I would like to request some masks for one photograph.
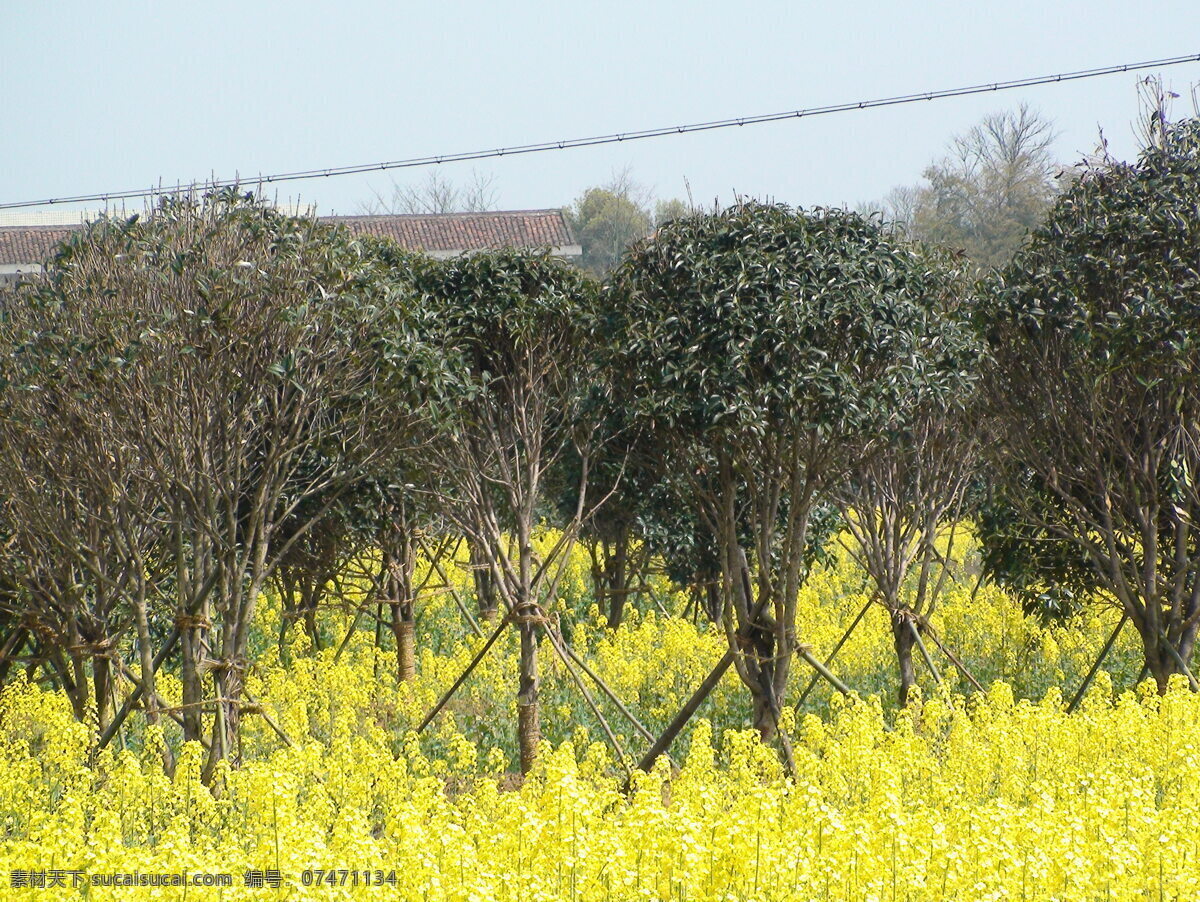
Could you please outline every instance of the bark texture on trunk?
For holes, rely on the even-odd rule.
[[[527,775],[536,760],[541,737],[539,708],[538,649],[535,623],[527,619],[519,622],[520,645],[520,661],[519,688],[517,698],[518,720],[518,735],[521,772]]]
[[[393,630],[396,640],[398,663],[398,677],[401,682],[414,680],[416,676],[415,634],[415,624],[411,617],[411,607],[407,612],[409,616],[405,620],[402,606],[397,609],[401,619],[393,620]]]
[[[629,593],[628,562],[629,530],[624,528],[615,542],[611,555],[606,552],[606,576],[609,608],[607,622],[609,628],[615,630],[620,626]]]
[[[906,706],[912,686],[916,683],[913,655],[915,637],[905,612],[897,611],[892,614],[891,622],[899,672],[898,702],[901,708]]]
[[[486,555],[476,550],[474,543],[468,543],[469,561],[476,594],[476,598],[480,617],[487,623],[494,623],[499,609],[499,601],[497,589],[489,563]]]
[[[202,738],[203,727],[201,706],[204,700],[204,694],[200,664],[203,657],[203,633],[195,618],[182,615],[181,636],[182,662],[181,674],[183,707],[182,712],[184,741],[198,741]]]

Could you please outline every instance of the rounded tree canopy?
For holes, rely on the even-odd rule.
[[[435,323],[433,329],[440,343],[460,361],[460,376],[469,392],[485,386],[500,389],[499,380],[536,378],[550,393],[562,393],[595,368],[593,344],[597,336],[597,296],[594,282],[584,273],[545,252],[498,250],[454,258],[429,265],[419,277],[419,288]]]
[[[634,247],[614,280],[614,324],[620,346],[620,368],[643,412],[660,427],[692,435],[780,435],[847,436],[888,430],[920,398],[952,395],[968,376],[972,344],[959,318],[947,315],[962,296],[956,263],[885,233],[876,221],[838,209],[795,210],[783,205],[743,203],[723,211],[673,220]]]
[[[1146,149],[1135,164],[1110,163],[1085,171],[1076,184],[1058,200],[1047,220],[1032,236],[1028,246],[1001,275],[995,305],[983,311],[991,345],[1002,358],[1025,353],[1022,348],[1055,346],[1060,371],[1086,365],[1115,376],[1120,372],[1133,376],[1134,382],[1146,385],[1195,375],[1200,339],[1200,152],[1200,118],[1163,127],[1158,144]]]

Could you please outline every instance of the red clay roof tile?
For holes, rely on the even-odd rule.
[[[322,217],[323,221],[340,224],[356,234],[391,238],[406,249],[425,251],[441,255],[504,247],[531,249],[548,247],[561,253],[578,254],[577,242],[561,209],[445,214],[346,216]],[[56,245],[77,226],[2,226],[0,230],[0,265],[41,263],[51,255]]]

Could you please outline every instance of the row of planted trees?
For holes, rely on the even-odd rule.
[[[1200,123],[1164,126],[1136,164],[1105,163],[1085,172],[1006,271],[972,283],[959,256],[907,240],[859,214],[748,203],[674,220],[634,246],[605,286],[550,256],[502,250],[438,262],[281,213],[232,192],[166,201],[143,220],[99,222],[66,242],[42,276],[5,301],[0,328],[0,481],[5,568],[0,607],[0,680],[19,667],[62,688],[106,744],[131,710],[172,718],[217,761],[237,758],[254,605],[271,580],[282,590],[289,622],[304,622],[318,643],[314,610],[346,561],[376,556],[377,618],[394,632],[399,678],[413,676],[419,554],[438,569],[461,540],[468,544],[479,606],[463,615],[488,646],[508,627],[520,632],[518,727],[523,770],[538,750],[538,650],[548,648],[572,671],[572,652],[547,610],[575,542],[589,544],[597,597],[614,627],[652,559],[696,590],[696,608],[724,626],[729,650],[706,685],[733,666],[752,697],[754,725],[774,738],[798,658],[824,670],[806,646],[796,598],[812,556],[839,523],[892,620],[902,704],[914,680],[913,658],[949,569],[944,535],[968,515],[980,524],[988,570],[1044,612],[1091,600],[1117,605],[1142,636],[1147,670],[1161,686],[1188,667],[1200,618],[1200,545],[1197,541],[1200,387]],[[161,667],[177,670],[184,704],[169,706],[155,688]],[[539,551],[533,536],[547,518],[561,527],[561,540]],[[653,748],[666,747],[693,704]],[[135,689],[119,699],[118,676]]]

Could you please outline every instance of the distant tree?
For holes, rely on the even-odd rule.
[[[1169,125],[1159,119],[1151,144],[1134,164],[1111,162],[1090,166],[1055,205],[1047,221],[997,279],[993,302],[981,308],[980,317],[994,363],[985,370],[988,405],[996,416],[1004,501],[1015,513],[1011,537],[1056,540],[1038,553],[1061,573],[1077,574],[1081,558],[1091,568],[1091,579],[1071,579],[1086,588],[1089,582],[1118,604],[1141,635],[1146,665],[1162,692],[1192,654],[1200,622],[1200,378],[1200,291],[1195,262],[1200,256],[1200,119]]]
[[[607,184],[587,189],[567,211],[572,228],[582,247],[582,266],[601,278],[617,265],[629,244],[649,234],[654,227],[647,193],[631,179],[627,169],[618,174]]]
[[[604,277],[619,263],[630,244],[648,235],[654,229],[691,211],[682,200],[674,199],[654,202],[650,191],[634,181],[626,168],[618,173],[606,184],[590,188],[578,197],[567,212],[572,228],[582,247],[582,266],[597,276]]]
[[[694,211],[687,203],[677,197],[667,200],[660,200],[656,202],[654,210],[654,227],[658,228],[671,221],[690,215]]]
[[[1052,123],[1023,104],[1015,110],[991,114],[963,135],[953,138],[947,155],[925,169],[923,184],[892,189],[882,205],[885,219],[901,226],[915,238],[961,250],[980,270],[1005,264],[1033,229],[1040,223],[1061,188],[1056,177],[1063,168],[1054,161],[1050,148],[1055,137]]]
[[[391,197],[387,198],[377,192],[373,201],[359,206],[364,215],[404,214],[438,214],[492,211],[496,208],[497,193],[493,176],[473,172],[470,181],[463,185],[458,185],[441,175],[438,170],[430,170],[427,177],[423,182],[413,185],[394,184]]]

